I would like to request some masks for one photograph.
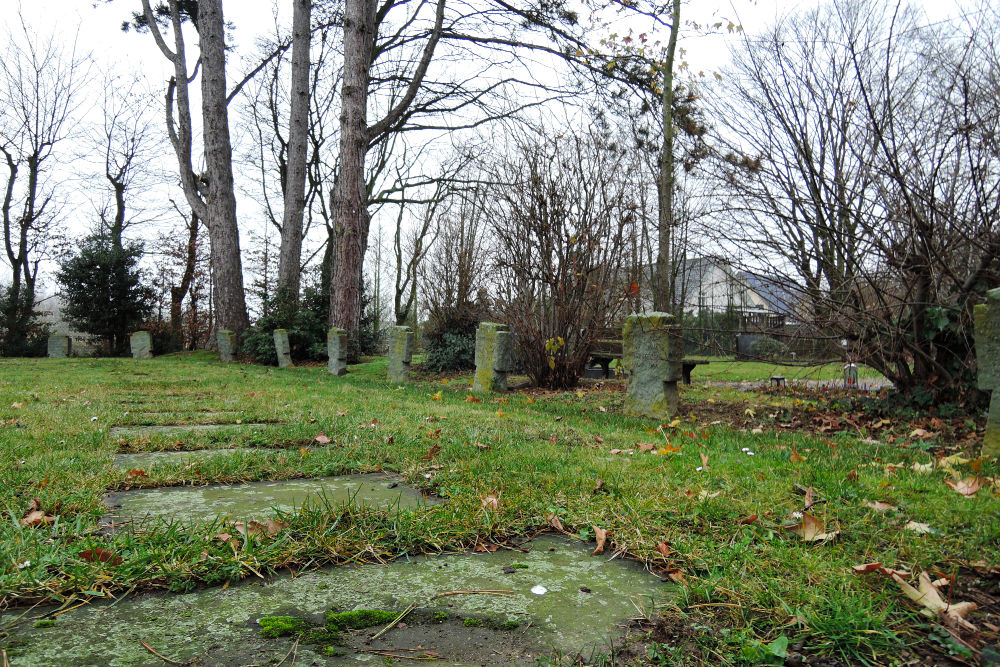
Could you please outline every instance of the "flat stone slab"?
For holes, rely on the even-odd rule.
[[[212,424],[181,424],[147,425],[113,426],[109,429],[109,434],[113,437],[138,436],[156,434],[188,432],[207,432],[231,429],[261,428],[279,425],[271,423],[230,423],[220,424],[214,423]]]
[[[395,628],[370,644],[363,642],[380,627],[343,634],[335,650],[344,654],[332,657],[321,654],[322,646],[302,642],[296,647],[297,665],[384,664],[381,657],[357,652],[422,646],[441,656],[436,665],[534,664],[540,655],[581,653],[585,658],[622,632],[621,624],[636,614],[636,606],[649,610],[660,607],[674,589],[629,561],[589,555],[592,546],[544,535],[525,545],[530,553],[502,549],[492,554],[464,554],[400,559],[387,565],[344,566],[279,577],[270,584],[254,579],[224,589],[217,587],[183,595],[159,594],[123,600],[112,606],[98,602],[61,614],[49,628],[33,628],[30,622],[18,627],[8,642],[11,664],[20,667],[47,665],[163,665],[140,645],[141,641],[179,663],[199,657],[203,665],[272,664],[290,652],[294,638],[264,639],[256,621],[263,616],[284,615],[305,617],[318,624],[327,610],[379,609],[400,611],[412,603],[418,607],[405,621],[406,628]],[[489,595],[454,595],[432,599],[437,593],[462,590],[509,590],[512,597]],[[0,625],[19,616],[17,610],[0,614]],[[447,615],[446,619],[431,620],[438,611]],[[546,589],[542,595],[531,592],[538,585]],[[33,618],[47,611],[39,609],[28,615]]]
[[[227,516],[235,520],[259,520],[273,515],[274,510],[291,511],[308,502],[319,502],[324,496],[332,505],[347,502],[382,507],[412,508],[434,503],[433,499],[425,499],[418,490],[400,485],[397,479],[379,475],[349,475],[345,476],[300,479],[227,485],[185,486],[131,490],[112,493],[104,500],[111,509],[104,519],[105,523],[160,518],[171,520],[210,521],[219,516]]]
[[[115,466],[126,470],[150,468],[161,464],[181,466],[194,461],[202,461],[213,458],[236,454],[244,455],[253,452],[283,451],[279,450],[258,448],[229,448],[225,449],[208,449],[173,451],[141,452],[117,455],[114,462]]]

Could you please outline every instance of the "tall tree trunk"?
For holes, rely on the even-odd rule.
[[[182,302],[190,287],[193,280],[196,262],[197,240],[199,221],[196,214],[192,213],[189,228],[189,235],[185,260],[185,269],[178,286],[171,285],[170,329],[172,338],[174,338],[176,349],[183,349]]]
[[[671,243],[674,224],[673,197],[675,188],[674,169],[674,146],[673,113],[674,94],[672,73],[680,24],[680,8],[681,0],[673,0],[671,29],[663,71],[662,111],[663,123],[663,141],[660,159],[660,168],[658,188],[658,251],[656,265],[656,289],[654,295],[654,309],[660,311],[671,312],[674,299],[673,273],[671,263]]]
[[[199,27],[202,73],[202,102],[205,152],[209,183],[206,222],[210,235],[214,275],[216,321],[219,327],[240,334],[249,326],[244,290],[232,167],[232,151],[228,124],[225,61],[224,23],[221,0],[199,0]]]
[[[372,47],[374,38],[376,2],[372,0],[347,0],[345,7],[344,32],[344,55],[340,147],[340,163],[335,194],[335,209],[337,216],[333,253],[333,272],[330,296],[330,324],[347,330],[355,337],[359,326],[361,303],[360,290],[363,258],[366,251],[370,220],[367,204],[367,189],[365,177],[365,159],[369,142],[367,119],[367,103]]]
[[[292,84],[290,112],[288,155],[279,259],[278,289],[297,301],[301,282],[300,271],[307,157],[307,143],[309,128],[310,91],[309,86],[311,29],[310,22],[311,0],[293,0],[293,41],[291,70]]]

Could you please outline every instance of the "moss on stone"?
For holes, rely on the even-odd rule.
[[[325,616],[328,629],[336,631],[350,629],[361,629],[391,623],[400,613],[382,610],[361,609],[347,612],[336,612],[332,610],[328,611]]]
[[[432,620],[437,623],[442,623],[448,620],[449,617],[447,613],[443,611],[438,611],[433,614]]]
[[[44,628],[51,627],[55,625],[55,619],[42,619],[35,622],[34,625],[35,628]]]
[[[482,621],[480,619],[469,617],[470,618],[465,618],[463,622],[463,626],[468,627],[478,627],[482,625]]]
[[[289,616],[267,616],[259,619],[258,624],[261,630],[262,637],[271,638],[276,638],[280,637],[300,634],[304,633],[310,629],[310,625],[307,620],[299,617]]]
[[[520,623],[515,620],[509,619],[503,622],[503,629],[508,631],[516,629],[520,626]]]

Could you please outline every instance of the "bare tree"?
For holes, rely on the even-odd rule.
[[[4,355],[21,354],[27,349],[30,324],[34,315],[35,295],[39,265],[48,250],[54,225],[59,213],[59,186],[53,175],[53,161],[57,149],[71,133],[81,87],[87,76],[88,59],[77,52],[75,44],[64,46],[53,36],[38,36],[21,18],[21,34],[4,36],[6,45],[0,60],[0,148],[6,168],[2,205],[3,236],[5,255],[11,271],[11,280],[0,300],[0,327],[2,331],[2,351]]]
[[[160,51],[173,64],[174,72],[168,83],[166,94],[166,116],[168,133],[177,158],[182,188],[191,210],[207,225],[211,241],[213,280],[216,318],[219,326],[240,333],[249,326],[244,291],[232,167],[232,157],[227,106],[232,96],[226,89],[225,30],[221,0],[170,0],[153,8],[148,0],[142,0],[142,14],[136,17],[134,24],[150,31]],[[192,167],[193,135],[189,86],[200,70],[204,155],[207,168],[205,174],[197,174]],[[193,72],[189,71],[183,27],[185,20],[191,20],[198,31],[200,54]],[[173,38],[173,47],[168,45],[165,38],[168,29]]]
[[[306,204],[306,183],[310,109],[310,85],[311,0],[293,0],[293,24],[291,76],[291,94],[287,169],[284,193],[285,198],[282,227],[281,251],[279,258],[279,289],[284,289],[288,298],[297,300],[301,281],[301,257],[304,211]]]

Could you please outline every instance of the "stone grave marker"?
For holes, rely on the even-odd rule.
[[[504,324],[485,322],[481,322],[476,332],[475,359],[476,368],[472,387],[473,391],[505,392],[507,388],[507,377],[512,368],[512,362],[513,358],[511,333],[508,326]]]
[[[150,359],[153,357],[152,350],[152,340],[150,332],[146,331],[138,331],[131,334],[130,343],[132,357],[136,359]]]
[[[628,317],[623,328],[623,361],[628,378],[625,400],[625,411],[629,414],[664,419],[673,417],[677,413],[678,399],[677,384],[679,377],[677,364],[671,362],[670,348],[675,326],[673,317],[669,314],[661,312],[639,313]]]
[[[290,354],[290,346],[287,331],[284,329],[275,329],[273,335],[279,367],[284,368],[293,366]]]
[[[390,331],[388,378],[390,382],[399,383],[404,382],[408,379],[414,344],[414,333],[411,327],[404,326],[394,326]]]
[[[346,330],[334,327],[328,331],[327,345],[328,357],[328,367],[329,373],[339,376],[347,373],[346,363],[348,342]]]
[[[220,357],[220,361],[225,362],[233,362],[237,347],[236,334],[232,331],[223,329],[218,331],[217,337],[217,341]]]
[[[51,358],[67,358],[71,352],[71,340],[67,335],[55,334],[49,337],[47,343],[47,356]]]
[[[974,314],[974,331],[978,373],[978,385],[980,389],[992,392],[987,423],[983,441],[982,455],[1000,456],[1000,288],[988,291],[986,304],[975,305]]]
[[[844,385],[844,389],[855,389],[859,388],[859,373],[857,364],[853,363],[848,363],[843,367]]]

